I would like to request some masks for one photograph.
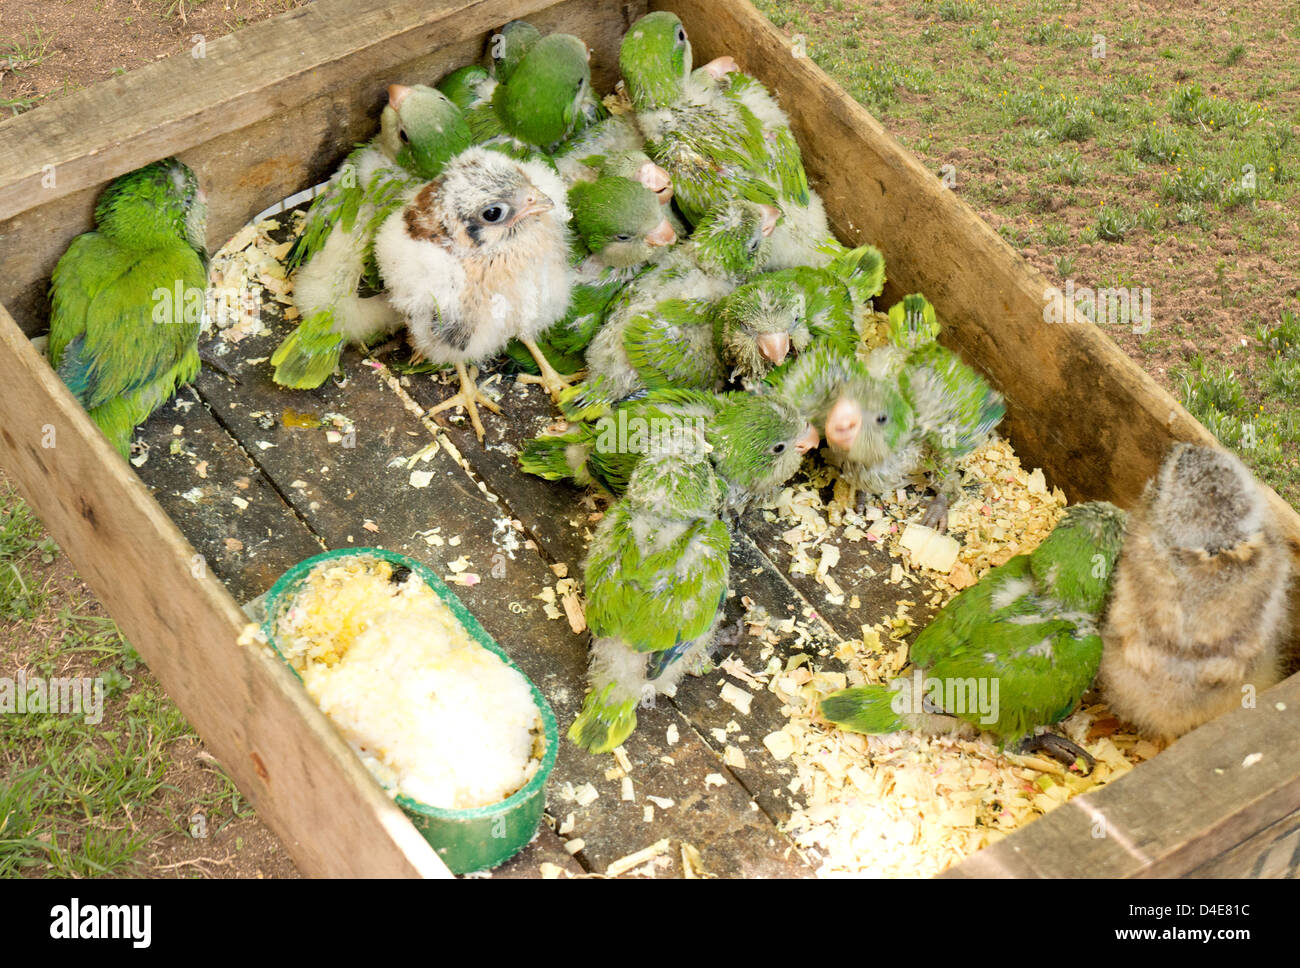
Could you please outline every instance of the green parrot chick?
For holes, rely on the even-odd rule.
[[[601,265],[616,268],[626,268],[656,260],[664,248],[677,242],[677,235],[664,213],[656,194],[639,181],[616,175],[608,175],[591,182],[580,182],[569,189],[569,201],[573,216],[573,228],[589,252]]]
[[[197,344],[207,283],[205,241],[206,199],[192,170],[170,157],[119,177],[103,192],[95,208],[96,229],[75,238],[56,266],[52,275],[49,353],[52,366],[120,454],[127,457],[134,429],[196,375],[200,366]]]
[[[499,83],[493,94],[492,103],[495,113],[507,133],[525,144],[547,150],[557,145],[572,134],[582,117],[582,104],[588,95],[590,86],[589,50],[579,38],[564,34],[552,34],[537,41],[530,47],[506,82]]]
[[[788,280],[772,274],[757,277],[739,287],[715,305],[713,312],[715,339],[724,362],[733,368],[733,374],[743,380],[761,380],[792,353],[801,353],[813,339],[807,316],[807,298],[804,291]]]
[[[1035,732],[1068,716],[1095,678],[1103,650],[1098,628],[1114,567],[1124,541],[1125,512],[1104,501],[1072,506],[1049,536],[1031,554],[1018,556],[991,571],[947,604],[913,642],[910,656],[919,673],[890,683],[852,688],[832,694],[820,703],[822,715],[842,728],[867,734],[910,729],[945,731],[963,722],[992,733],[1002,745],[1029,742],[1033,746],[1068,750],[1072,756],[1085,753],[1057,736],[1044,743]]]

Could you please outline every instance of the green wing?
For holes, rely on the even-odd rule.
[[[201,257],[184,242],[136,253],[122,248],[93,232],[76,239],[52,275],[51,364],[117,449],[126,456],[134,428],[173,395],[179,385],[193,379],[199,368],[197,345],[207,281]]]
[[[291,272],[307,262],[321,250],[330,234],[336,227],[351,233],[363,200],[365,187],[360,184],[358,173],[360,158],[367,146],[358,146],[347,158],[327,187],[312,203],[305,218],[303,229],[288,253],[285,263],[286,271]]]
[[[713,324],[707,313],[707,306],[697,301],[674,299],[659,303],[651,313],[637,314],[629,320],[624,337],[624,345],[629,360],[644,384],[651,389],[674,387],[714,390],[726,376],[713,343]]]

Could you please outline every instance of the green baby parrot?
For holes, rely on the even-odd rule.
[[[490,37],[487,57],[491,76],[499,82],[509,81],[515,70],[529,50],[542,38],[542,34],[534,25],[522,20],[514,20],[505,24]]]
[[[672,175],[681,212],[693,224],[729,200],[740,199],[777,206],[785,213],[764,256],[762,268],[776,269],[802,265],[824,265],[844,249],[830,233],[822,201],[809,188],[799,148],[790,131],[788,118],[759,82],[737,71],[729,57],[692,72],[692,50],[681,22],[673,13],[658,11],[640,18],[625,35],[620,52],[620,65],[649,154]]]
[[[816,343],[772,379],[776,386],[822,433],[826,441],[825,457],[859,492],[862,501],[867,493],[880,494],[901,485],[909,473],[920,463],[923,453],[916,429],[915,412],[894,380],[876,377],[855,356],[841,351],[831,342]]]
[[[206,199],[192,170],[170,157],[119,177],[102,193],[94,212],[96,228],[75,238],[54,269],[50,293],[52,305],[48,348],[51,365],[119,453],[127,457],[135,427],[197,375],[201,365],[197,346],[207,285],[207,258],[205,246]]]
[[[655,450],[660,441],[671,440],[689,431],[701,433],[709,448],[708,457],[725,488],[724,509],[728,514],[741,514],[750,503],[768,501],[797,470],[804,455],[819,444],[817,430],[778,394],[735,392],[720,394],[681,389],[663,389],[619,405],[615,412],[590,423],[581,423],[560,434],[540,436],[526,443],[520,455],[521,470],[552,480],[570,479],[580,484],[596,483],[616,496],[622,494],[634,469],[645,454]]]
[[[380,132],[370,143],[353,151],[310,208],[302,232],[289,255],[286,266],[293,271],[294,299],[302,320],[271,356],[275,382],[289,388],[308,389],[321,385],[337,367],[343,348],[350,341],[366,343],[401,326],[401,318],[382,296],[362,296],[362,292],[381,289],[373,251],[375,235],[384,219],[403,204],[407,191],[439,174],[449,160],[470,145],[470,132],[459,109],[443,93],[424,86],[392,86],[382,114]]]
[[[714,344],[710,306],[754,270],[779,215],[776,209],[747,202],[733,202],[701,222],[694,235],[627,286],[611,302],[605,323],[587,347],[587,380],[562,394],[559,408],[570,420],[593,420],[630,395],[645,389],[679,387],[709,390],[720,388],[727,372]]]
[[[730,533],[718,514],[724,490],[703,454],[704,442],[697,439],[646,456],[631,476],[625,496],[608,510],[597,527],[584,568],[587,622],[593,635],[589,677],[592,688],[567,735],[579,746],[593,753],[608,753],[624,742],[636,727],[636,705],[652,701],[655,693],[671,693],[684,673],[705,671],[728,589]]]
[[[960,486],[955,471],[955,462],[981,445],[1005,415],[1005,401],[978,372],[965,364],[956,354],[934,341],[940,328],[932,306],[919,294],[912,294],[889,310],[891,345],[873,351],[867,362],[872,372],[887,379],[897,379],[901,391],[914,410],[916,433],[925,450],[921,468],[932,476],[938,495],[925,513],[924,523],[939,530],[946,529],[948,505]]]
[[[1103,652],[1099,626],[1111,583],[1111,577],[1124,540],[1125,513],[1108,502],[1094,502],[1070,507],[1055,529],[1033,552],[1016,556],[950,601],[914,641],[909,655],[917,673],[885,684],[842,689],[821,701],[822,716],[846,730],[868,734],[943,727],[937,716],[954,717],[993,734],[1003,747],[1029,741],[1030,747],[1068,754],[1067,763],[1086,753],[1057,735],[1036,736],[1038,730],[1068,717],[1096,676]]]
[[[748,382],[761,380],[793,354],[804,352],[812,339],[808,316],[808,299],[804,290],[779,273],[770,273],[755,277],[718,301],[712,309],[715,345],[724,364],[730,368],[733,376]]]
[[[589,50],[579,38],[565,34],[552,34],[533,42],[505,80],[498,80],[489,101],[476,107],[467,116],[475,144],[503,151],[517,158],[529,158],[556,148],[584,122],[583,105],[590,93]]]

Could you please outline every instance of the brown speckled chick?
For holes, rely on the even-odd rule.
[[[1155,479],[1148,483],[1140,505],[1132,511],[1103,629],[1104,648],[1098,683],[1112,710],[1150,736],[1170,740],[1241,705],[1246,684],[1260,692],[1281,680],[1279,647],[1288,630],[1287,591],[1291,576],[1291,555],[1262,489],[1239,459],[1223,450],[1180,443],[1174,446]]]

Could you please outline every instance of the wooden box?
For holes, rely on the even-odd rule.
[[[71,239],[91,227],[93,202],[109,179],[172,153],[195,168],[210,198],[209,245],[214,251],[257,212],[326,177],[353,144],[370,136],[387,84],[428,82],[480,56],[490,31],[514,17],[578,34],[591,45],[597,90],[616,81],[618,40],[647,4],[607,0],[321,0],[201,47],[97,85],[0,125],[0,462],[184,712],[306,873],[314,875],[445,875],[445,869],[272,654],[237,643],[246,619],[240,608],[295,561],[328,546],[383,544],[444,566],[458,551],[429,539],[459,535],[483,581],[462,590],[468,606],[542,688],[566,725],[582,701],[585,640],[546,615],[535,594],[555,580],[556,563],[578,573],[583,525],[577,494],[522,477],[509,454],[479,447],[457,426],[430,430],[376,372],[349,355],[347,385],[273,397],[263,375],[238,384],[210,370],[142,430],[154,457],[138,472],[117,457],[28,340],[47,329],[49,273]],[[1209,433],[1095,327],[1044,323],[1046,280],[744,0],[666,0],[684,20],[698,63],[727,52],[768,85],[790,113],[810,176],[844,241],[871,241],[886,255],[890,280],[884,303],[923,290],[950,324],[945,338],[1007,395],[1009,413],[1003,428],[1027,467],[1038,466],[1074,500],[1106,498],[1129,507],[1173,440],[1212,443]],[[1076,799],[955,868],[951,874],[1144,876],[1249,874],[1271,864],[1279,838],[1295,838],[1300,789],[1300,677],[1293,677],[1246,708],[1203,727],[1111,785]],[[812,871],[782,833],[781,767],[758,747],[744,770],[724,767],[714,733],[736,713],[719,702],[715,679],[684,684],[675,700],[646,711],[633,741],[635,803],[622,802],[609,758],[588,757],[566,743],[553,781],[550,812],[559,819],[575,809],[563,798],[589,780],[598,791],[576,860],[548,827],[510,871],[535,875],[542,860],[571,871],[604,871],[616,859],[668,837],[669,873],[679,873],[679,843],[695,846],[705,868],[721,876],[799,876]],[[752,537],[737,546],[739,592],[804,600]],[[357,446],[347,452],[272,418],[286,407],[356,415]],[[750,728],[756,741],[781,720],[769,697],[757,696]],[[427,489],[395,489],[416,466],[435,472]],[[648,823],[641,814],[647,793],[675,801]],[[1300,548],[1300,517],[1278,498],[1285,527]],[[544,421],[545,405],[519,403],[531,433]],[[208,476],[192,480],[197,458]]]

